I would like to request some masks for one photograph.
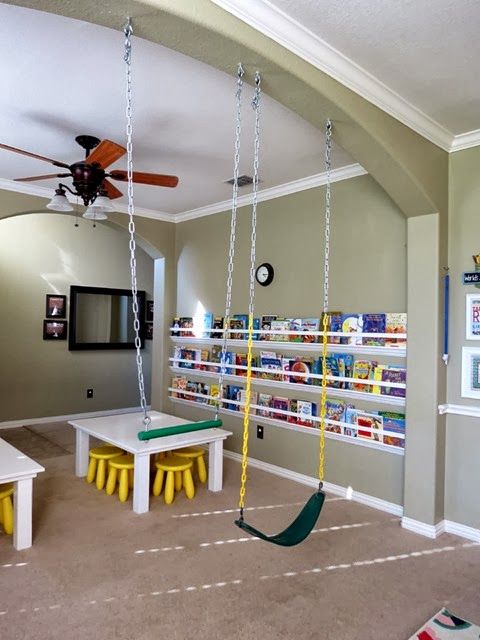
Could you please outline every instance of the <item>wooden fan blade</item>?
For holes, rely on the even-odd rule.
[[[106,180],[105,179],[102,183],[102,187],[106,190],[107,194],[107,196],[111,199],[115,199],[120,197],[123,195],[121,191],[116,188],[110,181]]]
[[[105,139],[100,142],[98,146],[94,149],[86,159],[85,162],[90,164],[97,163],[104,169],[112,164],[126,153],[126,149],[116,143]]]
[[[167,187],[176,187],[179,181],[177,176],[147,173],[141,172],[133,172],[132,176],[134,182],[144,184]],[[116,180],[126,182],[128,178],[127,171],[121,170],[114,170],[110,173],[110,177]]]
[[[70,174],[49,174],[47,175],[35,176],[13,179],[16,181],[21,181],[25,182],[41,180],[68,177],[72,175]]]
[[[45,161],[59,167],[69,168],[69,165],[65,163],[49,158],[30,152],[17,148],[4,144],[0,144],[0,149],[3,149],[17,153],[37,159]]]

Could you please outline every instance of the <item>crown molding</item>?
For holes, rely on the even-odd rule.
[[[53,195],[53,189],[27,183],[19,182],[12,180],[0,178],[0,190],[5,190],[44,198],[50,200]],[[165,212],[139,207],[135,207],[135,214],[141,217],[145,217],[162,221],[175,222],[175,214],[170,214]],[[116,212],[128,214],[128,205],[123,203],[114,204]],[[66,197],[71,204],[76,204],[76,197],[67,192]]]
[[[215,4],[294,53],[395,118],[446,151],[450,151],[454,137],[452,133],[390,88],[367,71],[279,9],[266,0],[211,0]]]
[[[450,148],[450,151],[453,152],[474,147],[480,145],[480,129],[467,132],[461,134],[455,135]]]
[[[326,171],[318,174],[286,183],[273,187],[260,190],[257,198],[258,202],[264,201],[291,194],[301,191],[325,185],[327,180],[327,176]],[[197,218],[231,210],[231,199],[176,214],[173,219],[177,223],[183,222]],[[367,174],[367,172],[360,164],[356,163],[332,170],[330,176],[331,182],[336,182],[349,179]],[[253,203],[253,194],[249,193],[238,198],[238,207],[249,205]]]

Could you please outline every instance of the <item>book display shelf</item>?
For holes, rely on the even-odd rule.
[[[384,450],[397,455],[403,455],[405,438],[406,354],[407,343],[406,314],[339,314],[336,320],[333,313],[327,336],[328,344],[327,370],[323,373],[321,360],[323,332],[319,330],[320,318],[289,319],[267,316],[257,319],[254,326],[254,358],[252,365],[251,419],[256,423],[318,435],[321,383],[324,373],[327,379],[326,437],[358,445]],[[171,402],[196,407],[210,414],[219,406],[219,413],[238,417],[242,415],[245,400],[246,352],[247,342],[246,315],[235,315],[227,328],[223,328],[223,318],[214,318],[212,314],[205,314],[205,318],[196,321],[192,318],[175,318],[171,330],[171,352],[169,361],[172,378],[168,389]],[[223,397],[219,398],[218,378],[220,373],[224,331],[227,335],[224,369]]]

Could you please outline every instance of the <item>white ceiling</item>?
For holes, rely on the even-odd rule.
[[[480,2],[476,0],[345,0],[330,2],[315,0],[211,0],[308,60],[444,148],[449,150],[480,143],[480,84],[478,80],[478,62],[480,58]],[[468,137],[461,135],[472,132]]]
[[[68,18],[0,3],[0,58],[2,62],[2,90],[0,94],[0,142],[69,163],[83,159],[83,152],[73,139],[80,134],[90,134],[125,144],[125,72],[123,58],[123,33]],[[176,189],[139,185],[134,188],[137,207],[174,214],[226,200],[231,196],[231,187],[223,183],[232,176],[235,78],[188,57],[136,37],[133,44],[134,110],[134,170],[179,175],[180,183]],[[323,135],[307,122],[264,94],[262,109],[261,189],[265,189],[323,172]],[[0,149],[0,180],[53,173],[57,170],[47,163]],[[252,126],[251,87],[246,87],[245,95],[243,148],[241,173],[251,174]],[[344,166],[354,162],[343,150],[336,148],[334,152],[334,167]],[[54,188],[58,181],[40,181],[28,184]],[[125,157],[109,168],[126,168]],[[117,182],[118,187],[125,193],[127,185]],[[232,75],[236,70],[236,61],[232,61]]]

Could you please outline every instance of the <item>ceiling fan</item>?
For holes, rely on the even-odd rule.
[[[128,175],[126,170],[114,170],[106,172],[107,168],[126,153],[126,149],[118,144],[106,139],[101,141],[96,137],[88,135],[80,135],[75,138],[76,142],[85,150],[85,159],[74,163],[70,165],[66,163],[49,158],[4,144],[0,144],[0,148],[45,161],[69,171],[68,172],[20,178],[14,180],[26,182],[55,178],[72,178],[74,189],[60,182],[51,201],[46,207],[58,211],[69,211],[74,210],[66,198],[66,190],[82,199],[84,204],[88,208],[84,217],[100,219],[100,214],[114,210],[109,200],[121,197],[123,193],[106,178],[127,183]],[[167,175],[139,172],[133,171],[133,182],[164,187],[177,187],[179,177]]]

